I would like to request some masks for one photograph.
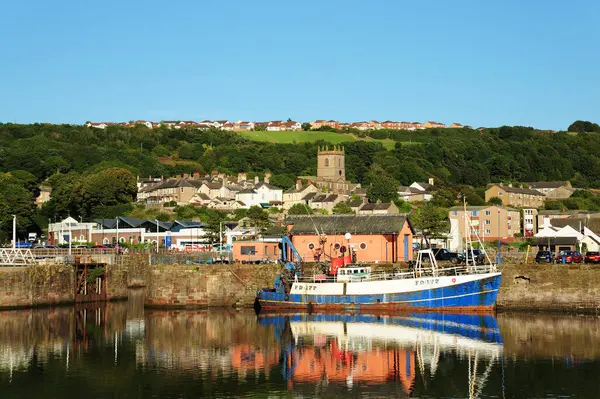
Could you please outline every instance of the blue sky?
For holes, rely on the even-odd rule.
[[[191,119],[269,120],[290,118],[301,121],[328,118],[350,121],[374,119],[455,122],[476,126],[525,125],[548,129],[565,129],[576,118],[600,122],[600,26],[595,22],[600,14],[599,1],[511,0],[496,1],[308,0],[298,1],[156,0],[58,0],[5,1],[0,7],[0,122],[25,122],[83,123],[87,120],[104,121]]]

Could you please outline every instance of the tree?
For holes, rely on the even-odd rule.
[[[260,231],[268,227],[270,223],[268,212],[263,209],[260,206],[256,205],[249,208],[246,217],[248,218],[250,225]]]
[[[309,122],[305,122],[301,124],[301,126],[303,131],[307,131],[311,130],[311,126],[312,127],[310,123]]]
[[[585,133],[586,132],[600,132],[600,125],[587,121],[578,120],[574,122],[568,127],[568,131],[571,132]]]
[[[416,214],[412,218],[413,226],[429,238],[443,238],[449,230],[448,215],[447,210],[443,208],[437,207],[430,202],[427,202],[424,206],[417,210]]]
[[[308,215],[313,213],[313,210],[307,205],[301,203],[297,203],[297,204],[292,205],[288,211],[288,215]]]
[[[397,198],[398,198],[398,187],[399,185],[397,181],[390,177],[385,175],[381,175],[371,178],[371,184],[367,190],[367,195],[370,202],[375,202],[379,201],[384,202],[391,202]]]
[[[355,213],[349,205],[348,203],[344,202],[339,202],[333,207],[332,212],[334,214],[353,214]]]
[[[498,197],[491,197],[488,202],[489,204],[494,205],[501,206],[503,204],[502,200]]]

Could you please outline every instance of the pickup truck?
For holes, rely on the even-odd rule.
[[[431,250],[432,251],[437,262],[451,262],[452,264],[465,263],[465,258],[464,254],[460,253],[452,252],[447,249],[443,248],[436,248]]]

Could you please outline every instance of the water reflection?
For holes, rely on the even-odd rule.
[[[290,397],[531,397],[600,397],[600,388],[587,377],[600,373],[600,321],[593,317],[551,316],[524,314],[489,316],[426,314],[379,315],[361,314],[262,314],[257,317],[252,311],[217,310],[203,311],[160,311],[143,309],[143,293],[122,303],[0,312],[0,387],[3,398],[42,397],[70,397],[84,386],[95,397]]]
[[[414,391],[418,372],[424,385],[430,380],[435,378],[440,362],[448,357],[468,361],[468,369],[469,397],[479,397],[490,372],[502,354],[503,347],[496,320],[493,316],[433,314],[413,314],[390,316],[370,315],[322,314],[297,314],[288,316],[278,315],[266,315],[261,317],[261,324],[275,326],[282,340],[283,352],[283,373],[290,389],[297,383],[311,383],[321,387],[333,385],[350,389],[356,386],[380,386],[385,384],[410,396]]]

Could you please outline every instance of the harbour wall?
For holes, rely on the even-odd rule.
[[[146,306],[151,307],[180,308],[233,307],[253,306],[256,295],[256,291],[264,287],[272,286],[274,278],[279,274],[281,266],[277,264],[262,264],[258,265],[244,264],[217,264],[213,265],[191,266],[154,266],[149,273],[146,288]]]
[[[572,265],[558,264],[522,264],[516,265],[499,266],[503,277],[497,301],[497,309],[501,311],[508,310],[521,311],[545,311],[595,314],[600,313],[600,265],[576,264]]]
[[[252,306],[257,289],[272,286],[274,278],[280,273],[279,264],[267,264],[253,265],[249,264],[181,265],[149,265],[148,256],[130,256],[115,264],[106,266],[106,300],[127,299],[128,288],[142,286],[146,292],[145,305],[149,307],[179,308],[236,307]],[[595,314],[600,313],[600,266],[590,265],[577,265],[519,264],[521,265],[500,265],[503,277],[497,301],[497,310],[502,311],[536,311],[582,313]],[[76,301],[75,288],[75,266],[63,263],[21,267],[0,267],[0,309],[72,304]],[[374,269],[389,269],[391,265],[375,265]],[[308,265],[306,269],[310,275],[312,266]]]
[[[45,263],[32,266],[20,267],[0,267],[0,309],[23,308],[42,306],[50,306],[98,300],[94,295],[76,295],[76,266],[64,263]],[[112,300],[127,299],[128,293],[127,266],[123,264],[119,265],[105,265],[106,273],[105,300]]]

